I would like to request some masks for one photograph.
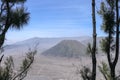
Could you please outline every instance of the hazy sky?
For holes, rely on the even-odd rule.
[[[8,41],[12,41],[14,42],[23,40],[34,37],[66,37],[91,36],[92,34],[92,26],[91,9],[91,0],[27,0],[26,5],[27,8],[30,13],[30,17],[31,17],[28,25],[26,26],[21,30],[20,31],[16,30],[11,30],[7,33],[7,37],[6,37]],[[97,16],[97,26],[98,36],[101,36],[102,34],[100,30],[100,27],[101,21],[99,16]],[[96,8],[98,9],[99,5],[97,4]],[[100,1],[97,3],[100,3],[101,0],[97,0]]]

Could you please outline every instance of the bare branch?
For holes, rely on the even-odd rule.
[[[1,63],[4,56],[4,54],[3,54],[0,59],[0,63]]]

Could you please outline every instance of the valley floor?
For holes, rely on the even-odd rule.
[[[47,57],[40,55],[36,55],[35,57],[35,61],[30,70],[28,73],[27,77],[23,80],[83,80],[80,78],[80,74],[77,73],[77,71],[79,71],[82,67],[83,66],[89,66],[90,68],[91,64],[91,58],[89,57],[82,57],[78,59],[71,58],[67,58],[53,57]],[[17,57],[13,58],[17,60],[13,60],[16,61],[15,63],[21,62],[22,61],[17,59],[22,59],[23,57],[24,56],[19,56],[19,58]],[[99,78],[96,80],[100,80],[100,77]],[[103,58],[99,58],[102,60],[103,60]],[[98,75],[100,76],[102,75]]]

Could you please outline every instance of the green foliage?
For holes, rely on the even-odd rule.
[[[0,66],[0,80],[11,80],[14,73],[13,70],[14,66],[13,59],[10,55],[10,57],[8,57],[4,63],[4,67]]]
[[[18,29],[20,30],[23,26],[24,25],[28,23],[30,17],[29,16],[29,11],[28,13],[24,6],[24,2],[25,4],[26,0],[1,0],[0,3],[0,50],[1,52],[2,44],[3,46],[5,40],[5,36],[7,32],[10,28],[14,29]],[[36,49],[35,51],[31,51],[27,53],[26,57],[23,61],[23,62],[20,67],[20,68],[16,73],[15,71],[13,59],[11,56],[7,58],[6,59],[4,63],[2,63],[4,55],[3,54],[0,58],[0,80],[20,80],[24,79],[27,75],[28,71],[32,64],[34,60],[35,53],[37,53]]]
[[[92,80],[92,74],[89,68],[85,66],[80,70],[80,73],[83,80]]]
[[[103,38],[101,42],[101,47],[102,51],[106,53],[107,55],[108,62],[110,71],[109,74],[108,76],[108,72],[107,65],[104,63],[102,63],[103,67],[99,67],[100,70],[106,79],[107,80],[115,80],[115,76],[116,76],[115,72],[115,68],[118,60],[119,52],[119,27],[118,18],[119,14],[118,11],[119,13],[118,5],[118,1],[116,0],[105,0],[105,1],[101,3],[100,11],[98,11],[99,15],[102,17],[103,23],[102,21],[102,25],[101,27],[103,31],[107,34],[107,36],[104,40]],[[112,57],[111,56],[112,51],[115,51],[115,56],[114,58]],[[114,37],[116,37],[116,42],[115,44]]]
[[[11,27],[17,29],[22,29],[20,28],[24,26],[23,25],[27,24],[29,19],[29,13],[27,12],[26,11],[23,7],[19,8],[15,8],[17,9],[11,11]]]
[[[2,0],[1,7],[1,9],[0,14],[1,12],[0,17],[0,25],[3,30],[5,28],[3,27],[7,25],[7,27],[11,27],[17,29],[21,29],[19,28],[23,26],[23,25],[28,23],[29,17],[29,12],[27,12],[27,10],[25,8],[23,3],[27,1],[25,0]],[[9,2],[8,3],[8,7],[6,9],[5,7],[7,4],[5,4],[5,2]],[[17,3],[20,3],[18,6]],[[9,21],[7,21],[8,18]],[[5,24],[6,22],[7,24]],[[4,23],[5,25],[3,25]]]
[[[114,51],[115,50],[115,46],[113,38],[108,39],[110,38],[107,37],[106,38],[101,40],[100,43],[101,50],[105,53],[108,53],[109,51],[109,48],[110,50],[110,51]],[[110,40],[110,48],[109,47],[109,40]]]
[[[111,9],[114,9],[115,7],[115,0],[106,0],[107,3]]]
[[[109,45],[108,38],[104,39],[103,39],[100,41],[101,45],[100,43],[101,49],[102,51],[106,53],[109,51],[109,46],[108,48]]]
[[[109,35],[104,39],[102,39],[101,43],[100,41],[101,45],[100,44],[102,51],[108,54],[110,54],[111,51],[114,51],[115,48],[113,36],[115,35],[115,17],[114,6],[114,2],[115,4],[114,0],[106,0],[106,5],[105,2],[101,2],[101,7],[100,11],[97,12],[101,15],[103,21],[102,24],[101,28],[102,28],[103,31],[107,34]]]
[[[34,60],[34,57],[37,52],[35,49],[34,51],[30,51],[27,53],[26,54],[26,58],[23,60],[21,65],[20,66],[19,70],[17,71],[15,70],[13,58],[11,56],[7,58],[6,59],[3,65],[4,66],[0,66],[0,80],[22,80],[26,77],[29,70]]]
[[[26,10],[24,4],[27,0],[1,0],[0,3],[0,46],[1,48],[4,42],[5,38],[6,35],[5,35],[9,29],[16,29],[21,30],[19,29],[23,28],[24,25],[28,24],[28,22],[30,17],[29,16],[29,12],[27,12],[27,8]]]
[[[115,18],[114,5],[115,1],[113,0],[106,0],[106,5],[105,2],[101,2],[101,6],[99,12],[98,10],[98,14],[102,17],[103,23],[102,21],[102,26],[101,27],[103,31],[107,34],[109,35],[104,39],[103,38],[101,42],[99,43],[101,43],[100,47],[101,45],[101,50],[106,53],[109,53],[110,51],[114,51],[115,48],[113,36],[115,35]]]
[[[91,44],[89,43],[88,42],[87,51],[86,53],[91,55],[93,52],[93,48]],[[96,51],[95,53],[97,54],[98,53],[98,49],[96,48],[95,52]]]
[[[87,54],[92,53],[92,47],[90,43],[88,43],[87,52]]]
[[[105,62],[100,63],[102,64],[102,66],[98,66],[99,70],[102,74],[106,80],[111,80],[110,70]]]
[[[110,33],[111,35],[115,33],[114,28],[115,30],[115,14],[113,10],[113,9],[106,7],[104,2],[101,2],[101,8],[99,12],[98,10],[98,14],[101,15],[103,21],[102,24],[101,29],[106,33]],[[112,5],[112,4],[111,3],[111,5]]]
[[[107,8],[104,2],[101,2],[100,11],[99,9],[98,14],[102,15],[101,16],[101,18],[103,14],[104,16],[105,11],[106,13]]]
[[[32,64],[34,60],[34,56],[37,52],[36,49],[35,51],[31,51],[26,54],[27,56],[23,61],[21,66],[20,67],[19,73],[20,72],[22,72],[20,76],[19,75],[19,80],[21,80],[28,75],[27,74],[27,73],[29,70],[30,65]]]
[[[114,34],[114,27],[115,29],[114,24],[115,26],[114,21],[114,13],[111,11],[106,12],[103,16],[104,20],[103,18],[103,22],[102,29],[105,31],[103,32]]]

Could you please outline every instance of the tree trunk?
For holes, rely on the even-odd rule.
[[[111,71],[111,76],[113,79],[114,80],[115,80],[116,75],[115,72],[116,65],[118,61],[119,55],[119,13],[118,0],[116,0],[116,48],[115,59],[114,59]]]
[[[116,65],[118,61],[119,55],[119,13],[118,0],[116,0],[116,52],[115,59],[113,65],[117,66]]]
[[[116,80],[115,77],[115,66],[113,64],[111,67],[111,77],[112,79],[110,80]]]
[[[5,35],[8,30],[10,26],[10,21],[9,23],[10,19],[9,21],[10,15],[10,8],[9,3],[10,2],[6,1],[7,14],[7,17],[5,23],[5,27],[0,35],[0,49],[4,43],[5,39]]]
[[[1,34],[0,37],[0,49],[1,49],[5,39],[5,34]]]
[[[97,37],[96,30],[96,24],[95,11],[95,0],[92,0],[92,16],[93,30],[93,43],[92,56],[92,80],[96,80],[96,35]]]

